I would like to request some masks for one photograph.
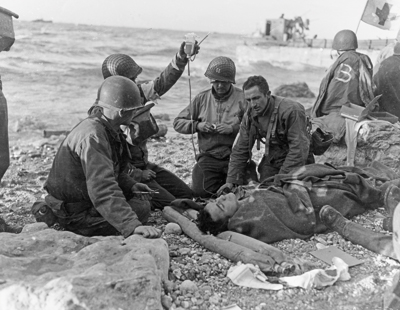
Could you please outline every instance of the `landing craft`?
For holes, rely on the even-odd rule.
[[[310,26],[310,21],[299,16],[289,19],[284,18],[283,14],[279,19],[267,19],[263,28],[257,31],[251,36],[245,37],[243,45],[238,46],[236,52],[239,63],[245,64],[248,60],[264,61],[272,63],[277,66],[281,63],[295,63],[327,68],[332,64],[332,58],[331,54],[333,39],[319,39],[316,35],[309,38]],[[358,40],[358,50],[362,53],[367,54],[374,64],[381,49],[391,42],[391,40]]]

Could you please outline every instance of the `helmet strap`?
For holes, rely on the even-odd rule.
[[[135,107],[127,109],[121,109],[108,104],[100,100],[96,99],[96,100],[93,106],[97,106],[105,108],[116,111],[127,111],[138,110],[143,108],[143,106],[139,107]]]

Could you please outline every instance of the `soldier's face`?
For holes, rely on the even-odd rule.
[[[223,195],[219,197],[214,201],[208,203],[204,210],[210,214],[212,220],[217,221],[219,220],[231,218],[235,213],[238,209],[239,205],[238,201],[233,193],[228,193],[230,194]]]
[[[229,92],[231,83],[230,82],[222,81],[211,81],[212,86],[216,93],[220,96],[222,96]]]
[[[258,115],[265,109],[268,103],[269,96],[264,94],[259,90],[258,86],[255,86],[244,91],[244,93],[246,101],[250,104],[253,109],[257,114]]]

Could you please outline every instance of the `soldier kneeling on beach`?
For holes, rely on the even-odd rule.
[[[225,182],[227,175],[228,167],[233,145],[238,134],[241,121],[248,107],[241,89],[235,86],[236,66],[230,58],[224,56],[220,56],[213,59],[210,63],[204,74],[209,80],[211,86],[199,93],[187,107],[180,112],[173,122],[174,129],[181,134],[197,134],[200,153],[196,155],[196,163],[192,171],[192,189],[195,197],[209,198],[216,197],[217,191]],[[245,164],[243,175],[240,181],[245,184],[250,181],[258,181],[255,161],[249,161]]]
[[[129,157],[129,150],[120,126],[129,124],[136,113],[142,109],[140,93],[135,83],[127,78],[119,76],[114,76],[106,79],[99,88],[95,105],[101,108],[74,127],[62,143],[56,155],[45,186],[48,193],[44,202],[36,202],[32,209],[37,221],[44,221],[50,226],[58,222],[63,229],[85,236],[102,235],[122,235],[126,238],[132,234],[140,234],[147,238],[155,238],[160,236],[161,231],[151,226],[144,226],[150,214],[150,206],[151,190],[147,185],[137,182],[125,172],[126,157]]]
[[[151,202],[152,209],[162,209],[174,200],[178,198],[191,199],[193,196],[192,191],[188,185],[172,172],[148,160],[147,138],[154,134],[148,126],[141,132],[146,132],[146,136],[136,137],[136,133],[135,129],[137,125],[134,120],[128,126],[124,126],[124,133],[126,134],[131,156],[129,163],[129,174],[136,180],[149,186],[154,192]],[[185,51],[185,41],[180,46],[179,52],[173,58],[170,64],[154,80],[141,83],[136,81],[143,69],[129,56],[125,54],[113,54],[108,56],[104,61],[102,65],[102,72],[104,79],[114,76],[123,76],[135,82],[139,88],[140,92],[140,100],[143,105],[149,102],[157,102],[157,100],[172,88],[181,76],[189,59]],[[194,54],[198,53],[200,48],[196,41],[194,49]]]

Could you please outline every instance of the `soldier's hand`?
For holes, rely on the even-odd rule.
[[[198,131],[207,133],[214,132],[215,130],[214,126],[212,126],[214,125],[208,122],[201,122],[197,124],[197,127]]]
[[[233,127],[232,125],[224,124],[217,124],[216,126],[216,130],[218,133],[227,135],[233,133]]]
[[[162,232],[162,231],[158,229],[151,226],[137,226],[133,233],[136,234],[141,235],[145,238],[158,238],[161,236]]]
[[[143,170],[142,173],[141,181],[150,181],[150,180],[155,178],[156,177],[156,173],[152,170]]]
[[[217,196],[222,196],[220,195],[227,194],[233,192],[233,190],[235,186],[233,183],[227,183],[222,186],[221,186],[217,192]]]
[[[151,200],[152,197],[154,193],[154,191],[149,187],[145,184],[141,183],[136,183],[136,184],[132,186],[132,193],[133,193],[135,198],[138,198],[142,200]]]
[[[182,58],[187,58],[187,55],[185,51],[185,46],[186,42],[184,40],[181,45],[179,51],[179,57]],[[197,39],[195,42],[194,51],[192,55],[189,56],[195,55],[199,53],[200,47],[198,44],[198,43]]]

